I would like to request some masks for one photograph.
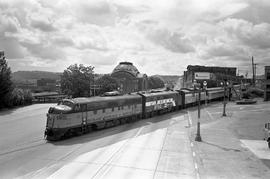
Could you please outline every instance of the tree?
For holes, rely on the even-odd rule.
[[[6,106],[6,101],[7,103],[8,96],[12,90],[13,88],[13,84],[11,80],[11,72],[10,67],[9,68],[4,56],[2,59],[0,55],[0,108]]]
[[[75,64],[74,65],[70,65],[63,73],[61,76],[61,89],[63,92],[64,93],[73,96],[71,97],[76,97],[89,96],[90,94],[90,85],[93,84],[94,78],[94,74],[93,76],[94,71],[94,67],[90,66],[85,66],[82,64],[79,65]]]
[[[148,85],[149,89],[153,89],[162,88],[164,87],[164,83],[160,78],[155,76],[152,76],[148,78]]]
[[[101,88],[100,89],[98,92],[98,94],[102,94],[106,92],[117,90],[118,84],[116,80],[112,77],[109,75],[105,75],[96,80],[95,84],[98,85],[100,85]]]

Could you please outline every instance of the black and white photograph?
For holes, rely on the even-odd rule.
[[[0,179],[270,179],[270,0],[0,0]]]

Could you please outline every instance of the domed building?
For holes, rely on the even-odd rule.
[[[147,75],[145,74],[141,74],[135,66],[130,62],[120,62],[114,69],[112,73],[111,72],[111,76],[117,80],[120,86],[119,87],[119,91],[124,94],[138,91],[143,91],[147,90]]]

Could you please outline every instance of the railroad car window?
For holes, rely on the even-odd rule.
[[[124,106],[121,106],[122,111],[124,108]]]
[[[91,105],[88,104],[87,106],[87,110],[91,110]]]
[[[128,105],[128,109],[130,109],[130,105]]]
[[[118,110],[120,110],[120,106],[118,106]]]
[[[76,111],[80,111],[80,107],[79,104],[76,104],[74,110]]]
[[[112,113],[114,110],[114,106],[112,109]]]
[[[137,104],[135,104],[135,108],[137,108]]]
[[[105,109],[101,110],[104,112],[102,113],[105,113]]]
[[[94,114],[97,114],[97,110],[94,110]]]
[[[83,111],[87,111],[87,104],[86,106],[85,104],[81,106],[82,110]]]

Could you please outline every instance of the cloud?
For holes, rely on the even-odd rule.
[[[52,38],[54,44],[57,45],[64,47],[67,47],[74,46],[74,42],[72,38],[64,36],[57,36]]]
[[[233,66],[238,65],[242,68],[248,64],[252,55],[256,57],[257,63],[266,64],[269,56],[270,38],[270,21],[268,17],[270,6],[269,0],[258,1],[254,0],[217,0],[213,1],[205,0],[136,0],[132,1],[120,0],[91,0],[87,1],[81,0],[58,1],[50,0],[14,0],[0,1],[0,48],[4,50],[8,59],[13,60],[11,64],[13,69],[38,69],[59,70],[74,63],[84,63],[95,66],[95,70],[100,73],[109,73],[119,61],[130,61],[137,65],[139,70],[148,74],[181,74],[188,64]],[[54,66],[61,66],[61,68],[54,68]],[[25,65],[14,61],[25,63]]]
[[[41,19],[35,18],[37,19],[32,19],[31,24],[32,27],[37,28],[40,30],[41,30],[45,32],[49,32],[54,31],[57,29],[53,26],[52,22],[47,19]]]
[[[164,47],[165,48],[173,52],[180,53],[185,53],[194,52],[195,50],[195,49],[192,44],[190,39],[185,36],[186,35],[180,32],[171,32],[166,29],[157,29],[147,34],[147,38],[148,38],[153,42]]]
[[[244,44],[253,48],[262,49],[266,49],[270,48],[270,24],[266,23],[262,23],[254,25],[254,24],[245,20],[239,19],[230,19],[232,18],[224,20],[220,23],[223,28],[227,31],[232,38],[236,38],[242,42]]]
[[[163,27],[163,25],[158,23],[158,21],[156,21],[147,19],[136,23],[137,29],[145,35],[145,37],[156,45],[164,47],[165,49],[175,53],[185,53],[194,52],[195,50],[195,46],[191,43],[193,43],[186,33],[184,33],[180,27],[180,29],[176,29],[170,30],[165,27]]]
[[[2,34],[6,32],[10,32],[13,33],[17,32],[19,27],[19,23],[16,17],[12,17],[5,15],[1,16],[0,17],[0,33]]]
[[[27,50],[22,46],[21,46],[15,38],[11,38],[3,37],[0,41],[0,49],[5,51],[5,56],[9,59],[17,59],[24,58],[25,54],[27,54]]]
[[[234,14],[232,17],[238,19],[242,19],[250,22],[254,24],[266,23],[270,23],[269,15],[270,7],[270,1],[266,0],[260,0],[260,2],[259,2],[256,0],[249,0],[246,2],[250,5],[245,8]]]
[[[71,4],[75,6],[73,13],[78,19],[79,20],[85,23],[95,24],[101,26],[114,26],[117,15],[116,17],[116,8],[106,1],[100,0],[102,1],[80,1],[80,3],[77,3]]]
[[[66,58],[66,54],[65,53],[61,48],[57,47],[56,47],[52,44],[47,44],[41,43],[35,44],[24,42],[22,42],[22,45],[30,52],[32,56],[41,58],[42,59],[47,61],[48,60],[63,60]]]

